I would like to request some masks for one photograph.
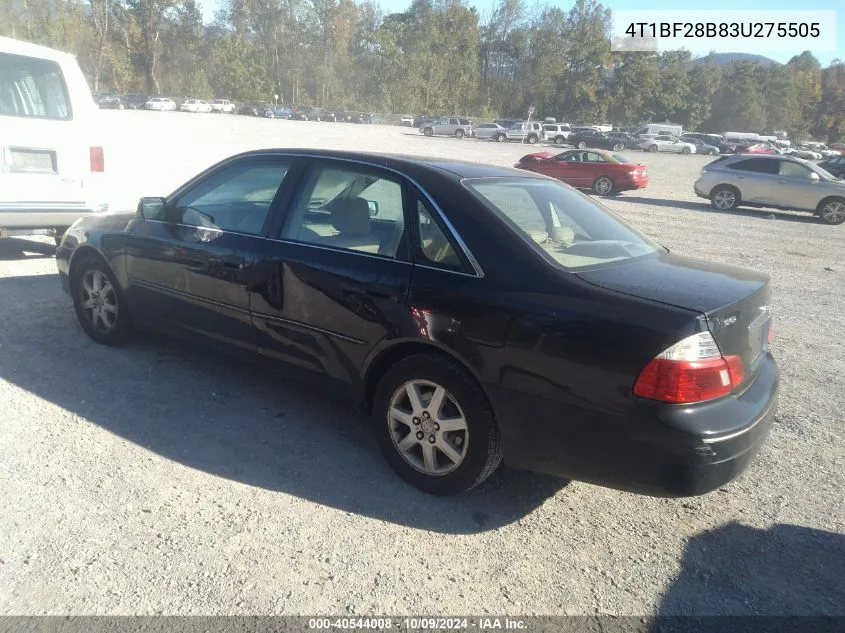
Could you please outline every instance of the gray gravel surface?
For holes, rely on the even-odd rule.
[[[680,500],[654,499],[520,472],[502,471],[481,488],[458,498],[438,499],[419,493],[396,478],[379,456],[365,421],[328,395],[219,355],[151,336],[123,348],[102,348],[84,337],[58,284],[49,239],[0,239],[0,614],[645,614],[649,613],[764,614],[845,614],[845,430],[845,341],[841,328],[845,302],[845,226],[827,227],[808,215],[763,211],[714,212],[691,191],[699,169],[709,157],[628,153],[649,166],[652,181],[646,190],[609,199],[606,204],[668,247],[688,254],[768,271],[773,277],[776,313],[774,350],[782,370],[782,395],[775,428],[757,460],[740,479],[707,496]],[[133,207],[138,195],[163,195],[211,162],[240,150],[268,146],[328,147],[456,157],[510,166],[528,147],[470,140],[426,138],[407,128],[261,120],[230,116],[134,112],[101,113],[113,207]]]

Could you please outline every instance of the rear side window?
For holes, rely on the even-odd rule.
[[[63,75],[58,64],[53,61],[23,56],[0,53],[0,115],[67,120],[72,119],[72,112]]]
[[[759,158],[753,158],[736,162],[728,166],[731,169],[741,171],[769,174],[773,175],[778,173],[778,161]]]

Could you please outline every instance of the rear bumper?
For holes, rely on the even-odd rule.
[[[642,177],[622,178],[615,181],[618,190],[632,190],[646,188],[649,181],[647,176]]]
[[[91,204],[87,203],[13,203],[0,203],[0,230],[5,229],[16,230],[62,228],[72,225],[77,219],[87,216],[108,211],[108,205],[104,203]]]
[[[671,405],[641,400],[634,406],[631,415],[615,417],[568,412],[555,402],[520,399],[513,394],[492,394],[502,430],[506,465],[652,496],[677,497],[705,494],[736,478],[751,462],[766,438],[775,416],[780,376],[774,360],[768,353],[761,363],[757,378],[743,393],[707,403],[692,405]]]

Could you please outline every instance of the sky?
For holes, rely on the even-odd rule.
[[[836,46],[834,51],[817,51],[810,49],[825,67],[835,58],[845,59],[845,4],[840,0],[811,0],[800,8],[806,10],[838,10],[836,16]],[[684,7],[688,9],[733,10],[740,8],[744,11],[757,10],[769,12],[773,10],[796,10],[796,0],[743,0],[740,7],[736,0],[707,0],[698,4],[691,4]],[[612,10],[621,11],[677,11],[679,3],[675,0],[605,0],[601,3]],[[491,15],[497,0],[466,0],[468,5],[476,8],[483,21]],[[410,0],[375,0],[385,13],[399,12],[408,8],[411,4]],[[534,7],[550,6],[559,7],[565,10],[573,5],[573,0],[525,0],[526,6],[530,9]],[[807,47],[802,47],[796,50],[760,51],[764,55],[783,63],[787,62],[793,55],[800,54]],[[220,5],[220,0],[199,0],[206,21],[211,21],[215,12]]]

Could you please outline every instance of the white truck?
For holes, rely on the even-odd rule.
[[[104,169],[104,151],[97,139],[99,110],[75,57],[68,53],[0,36],[0,182],[0,237],[53,230],[58,241],[68,227],[81,217],[107,211],[102,180]]]

